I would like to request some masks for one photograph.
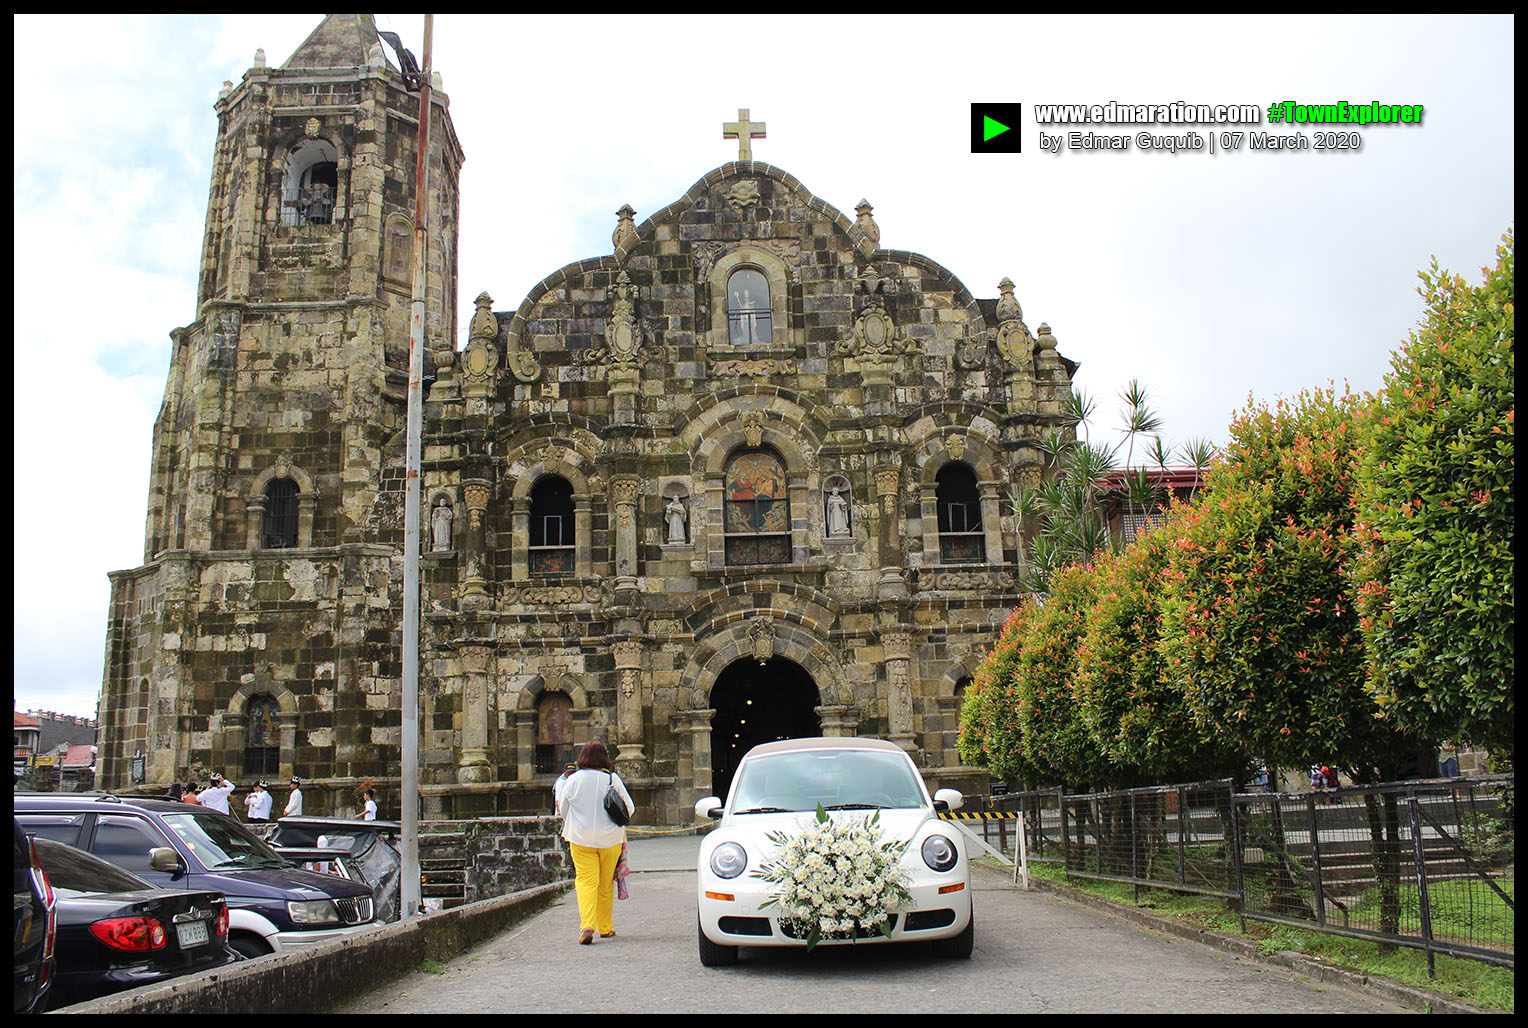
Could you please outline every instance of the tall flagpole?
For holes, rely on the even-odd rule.
[[[420,589],[419,580],[421,519],[420,511],[423,363],[428,236],[429,134],[431,115],[431,76],[433,15],[425,14],[422,60],[419,125],[416,167],[406,444],[406,490],[405,507],[402,664],[402,759],[401,778],[402,852],[401,917],[412,917],[421,911],[421,890],[419,856],[419,769],[418,765]]]

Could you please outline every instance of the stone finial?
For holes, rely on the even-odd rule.
[[[368,49],[366,59],[368,67],[375,68],[385,67],[386,61],[385,54],[380,40],[372,43]]]
[[[225,80],[219,91],[219,98],[222,99],[230,95],[233,89],[233,85],[231,80]]]
[[[996,309],[997,321],[1002,322],[1022,319],[1022,310],[1014,295],[1014,283],[1005,276],[999,284],[1000,296]]]
[[[267,69],[267,61],[265,52],[263,48],[256,48],[252,66],[256,69]]]
[[[442,73],[438,70],[432,70],[431,75],[431,89],[435,92],[444,92],[443,85],[443,80]]]
[[[639,239],[633,221],[635,210],[628,204],[624,204],[616,213],[619,220],[612,237],[613,245],[617,251],[624,251],[629,252]]]
[[[1048,323],[1041,323],[1037,332],[1037,345],[1040,350],[1054,350],[1057,345],[1057,341],[1053,334]]]
[[[862,199],[856,207],[857,219],[855,227],[875,245],[879,245],[880,235],[880,230],[872,215],[873,207],[866,199]]]
[[[469,332],[469,339],[483,338],[494,339],[498,333],[498,325],[496,317],[492,313],[491,306],[494,299],[484,290],[474,300],[476,311],[470,323]]]

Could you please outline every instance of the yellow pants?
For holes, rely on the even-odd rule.
[[[614,876],[622,848],[620,844],[607,848],[592,848],[570,843],[570,850],[575,869],[575,886],[580,918],[580,930],[594,929],[604,936],[613,932],[613,910],[615,894]]]

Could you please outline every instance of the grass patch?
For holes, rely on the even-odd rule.
[[[1214,932],[1255,940],[1266,953],[1288,950],[1298,952],[1345,970],[1392,979],[1407,985],[1448,995],[1483,1008],[1515,1013],[1514,973],[1510,969],[1440,955],[1435,958],[1436,976],[1429,979],[1425,952],[1398,946],[1382,955],[1378,943],[1250,920],[1243,931],[1239,915],[1223,899],[1151,889],[1136,890],[1128,883],[1069,877],[1058,864],[1030,863],[1030,877],[1056,882],[1123,906],[1150,909]]]
[[[417,967],[417,971],[421,973],[436,974],[445,974],[447,969],[442,963],[430,958],[426,958],[421,961]]]

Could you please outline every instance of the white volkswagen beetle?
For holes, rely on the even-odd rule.
[[[750,750],[738,767],[726,803],[712,795],[695,804],[697,817],[720,819],[715,829],[701,842],[697,890],[700,960],[706,967],[736,963],[739,946],[807,946],[801,922],[781,917],[778,903],[769,903],[777,887],[757,874],[777,856],[781,846],[769,837],[794,836],[812,824],[820,806],[833,821],[875,819],[885,842],[906,843],[899,859],[909,899],[891,916],[889,932],[860,932],[858,942],[930,940],[939,956],[970,957],[973,942],[970,870],[963,836],[937,819],[938,811],[959,809],[963,801],[958,790],[941,789],[931,798],[909,754],[890,742],[865,738],[807,738],[763,744]],[[822,945],[850,944],[850,932],[819,938]]]

